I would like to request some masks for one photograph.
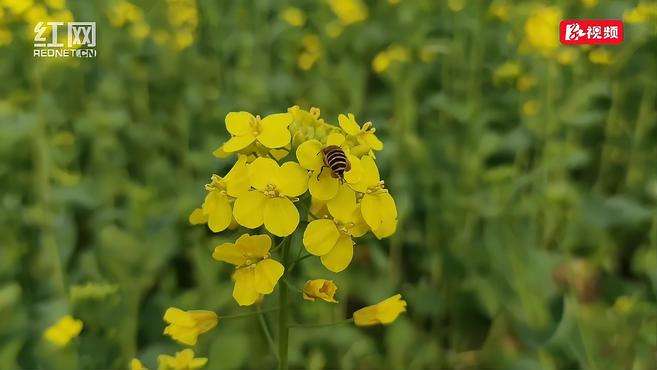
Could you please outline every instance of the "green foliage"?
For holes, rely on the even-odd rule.
[[[192,45],[176,47],[175,37],[183,32],[172,17],[172,1],[135,1],[151,33],[136,38],[139,22],[116,25],[111,11],[117,2],[68,1],[75,20],[98,22],[98,58],[86,60],[49,60],[32,58],[32,27],[10,13],[6,0],[0,29],[12,33],[13,41],[0,47],[0,288],[0,367],[8,369],[123,369],[136,356],[154,370],[157,356],[180,348],[163,335],[162,313],[170,306],[231,314],[239,311],[231,296],[230,268],[209,258],[214,245],[233,239],[187,223],[187,215],[201,203],[210,172],[224,174],[231,162],[210,155],[227,138],[223,120],[228,111],[277,112],[295,104],[322,108],[322,116],[334,122],[339,112],[353,111],[361,121],[372,120],[386,146],[378,158],[386,183],[397,200],[400,218],[397,234],[381,242],[373,238],[358,246],[351,270],[333,275],[311,258],[291,276],[299,287],[301,275],[335,280],[339,305],[306,304],[291,316],[298,322],[331,322],[347,317],[356,309],[401,291],[408,303],[408,312],[391,326],[363,329],[348,325],[328,328],[291,329],[290,367],[316,369],[656,369],[657,357],[657,21],[626,25],[626,42],[609,50],[612,64],[594,64],[588,58],[592,50],[576,47],[573,63],[522,48],[525,21],[536,4],[508,2],[508,20],[494,16],[487,1],[368,1],[368,19],[343,27],[339,36],[332,38],[327,25],[340,26],[327,2],[295,1],[309,19],[299,28],[282,20],[283,2],[198,0]],[[195,352],[209,358],[207,369],[274,368],[276,361],[256,319],[225,320],[201,338]],[[636,3],[603,0],[590,9],[578,2],[560,2],[566,18],[619,18]],[[56,348],[42,339],[43,330],[68,313],[84,321],[84,331],[65,348]],[[391,45],[402,46],[409,54],[380,73],[372,71],[372,60]],[[307,71],[297,64],[312,35],[318,35],[317,60]],[[495,70],[508,61],[520,65],[520,76],[494,81]],[[519,90],[522,77],[536,82]]]

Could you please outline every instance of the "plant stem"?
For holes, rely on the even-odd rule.
[[[278,318],[278,350],[279,370],[288,370],[288,340],[289,334],[288,323],[288,306],[289,302],[288,297],[288,288],[287,284],[279,284],[279,306],[280,308]],[[290,246],[290,237],[287,242],[282,247],[282,258],[285,269],[282,279],[285,280],[288,273],[288,265]]]
[[[267,322],[265,318],[264,314],[262,311],[258,310],[258,316],[259,322],[264,334],[265,334],[266,339],[269,346],[276,359],[278,360],[278,355],[276,351],[276,347]]]

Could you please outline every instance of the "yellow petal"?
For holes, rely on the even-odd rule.
[[[312,196],[320,200],[326,201],[333,198],[337,194],[339,186],[339,179],[332,177],[330,169],[324,168],[318,178],[318,172],[311,173],[308,184],[309,190]]]
[[[268,258],[257,263],[255,269],[255,287],[258,293],[263,294],[271,294],[278,281],[284,273],[284,268],[282,264],[272,259]]]
[[[389,203],[383,199],[383,194],[365,194],[361,201],[361,213],[368,226],[373,230],[377,229],[381,226],[384,217],[393,216],[386,213],[391,210],[388,208],[383,209],[384,205],[389,206]],[[396,214],[392,217],[396,219]]]
[[[260,157],[248,165],[248,170],[250,182],[253,187],[260,190],[265,190],[268,184],[275,184],[275,180],[279,178],[279,166],[273,159],[269,158]]]
[[[208,227],[214,232],[220,232],[226,229],[230,224],[232,216],[232,210],[228,198],[220,193],[219,191],[212,191],[208,193],[202,206],[204,214],[207,215],[207,219]]]
[[[299,214],[297,209],[289,199],[281,197],[274,198],[268,198],[264,204],[264,224],[266,229],[273,234],[281,237],[289,235],[295,230],[299,222]]]
[[[205,224],[207,221],[207,217],[203,212],[202,208],[197,208],[189,215],[188,220],[191,225]]]
[[[322,166],[323,166],[322,145],[318,140],[313,139],[304,142],[300,144],[296,151],[296,155],[300,165],[308,170],[319,171]]]
[[[373,150],[379,151],[383,149],[383,144],[377,137],[374,133],[368,132],[364,134],[364,139],[368,146]]]
[[[212,256],[215,260],[229,263],[238,266],[245,264],[247,259],[240,249],[236,247],[236,245],[232,243],[224,243],[215,247]]]
[[[320,257],[322,264],[329,270],[336,273],[345,269],[350,263],[353,257],[353,242],[350,236],[345,235],[341,235],[332,250],[327,254]]]
[[[263,208],[265,203],[266,197],[265,195],[258,191],[249,191],[235,200],[233,211],[233,215],[235,219],[239,224],[248,228],[255,228],[261,226],[263,223]]]
[[[352,189],[345,185],[341,185],[335,197],[327,202],[327,207],[330,213],[335,219],[344,223],[351,221],[353,214],[357,207],[355,193]]]
[[[176,325],[170,325],[165,328],[164,333],[165,335],[169,335],[173,339],[183,344],[191,346],[196,345],[198,337],[199,332],[194,328],[185,327]]]
[[[163,320],[168,323],[186,327],[190,327],[190,328],[195,326],[195,322],[190,314],[185,311],[178,308],[173,307],[169,307],[165,312],[164,317],[163,315]]]
[[[344,178],[347,183],[354,184],[360,182],[363,172],[363,168],[359,158],[350,154],[346,154],[349,161],[351,169],[344,173]]]
[[[191,360],[189,366],[190,369],[197,369],[203,367],[208,361],[208,359],[206,358],[195,358]]]
[[[288,129],[289,124],[292,122],[292,115],[288,113],[280,113],[269,115],[260,122],[261,131],[257,138],[260,143],[266,147],[270,148],[278,148],[283,147],[289,143],[290,143],[291,135]]]
[[[306,192],[308,185],[308,172],[295,162],[285,162],[280,168],[276,181],[279,191],[284,195],[290,197],[296,197]]]
[[[349,114],[348,117],[341,113],[338,117],[338,121],[341,128],[348,134],[353,136],[357,135],[360,131],[360,127],[356,122],[353,114]]]
[[[216,326],[218,322],[218,317],[216,313],[212,311],[204,310],[191,310],[187,312],[193,317],[193,318],[196,323],[196,327],[200,334],[207,332]]]
[[[326,145],[329,146],[333,145],[337,146],[341,146],[344,143],[345,139],[344,135],[343,135],[339,133],[335,132],[328,135],[326,141]]]
[[[360,161],[362,168],[362,174],[361,183],[363,183],[368,187],[372,187],[378,185],[380,181],[380,175],[378,169],[374,160],[371,156],[363,156]]]
[[[221,146],[212,152],[213,156],[214,156],[221,159],[229,157],[232,153],[226,152],[223,148],[223,143],[222,146]]]
[[[271,247],[272,242],[270,236],[265,234],[260,235],[256,235],[242,234],[237,240],[235,244],[237,249],[247,258],[261,258],[265,257],[268,253]]]
[[[230,153],[238,151],[244,149],[255,141],[255,137],[252,133],[248,133],[241,136],[236,136],[232,137],[227,141],[223,144],[222,149],[225,152]]]
[[[235,198],[247,192],[250,188],[250,184],[247,166],[247,157],[242,155],[241,154],[235,164],[226,176],[226,186],[227,194]]]
[[[406,311],[406,301],[402,300],[400,293],[377,304],[378,311],[377,316],[379,320],[382,324],[388,324],[394,321],[401,313]]]
[[[324,219],[318,219],[320,220],[315,220],[309,223],[303,235],[303,243],[307,251],[312,254],[318,256],[324,255],[330,252],[339,238],[340,234],[335,224],[332,220]]]
[[[250,267],[245,267],[236,270],[233,276],[235,283],[233,291],[233,296],[239,305],[246,306],[253,304],[259,296],[255,288],[255,269]]]
[[[333,281],[324,279],[317,279],[313,280],[310,280],[306,282],[302,290],[303,298],[310,301],[315,301],[316,297],[327,302],[336,303],[338,302],[334,299],[335,292],[337,291],[337,287]]]
[[[235,136],[242,136],[252,131],[252,126],[255,122],[255,117],[251,113],[243,111],[237,112],[229,112],[225,119],[226,127],[229,133]]]

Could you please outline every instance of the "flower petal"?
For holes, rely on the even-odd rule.
[[[261,258],[265,257],[268,253],[271,247],[272,242],[270,236],[265,234],[259,235],[254,235],[244,234],[239,237],[235,243],[237,249],[247,258]]]
[[[260,123],[260,133],[257,138],[260,143],[266,147],[270,148],[280,148],[290,143],[291,135],[288,129],[289,124],[292,122],[292,115],[288,113],[279,113],[266,116]]]
[[[329,253],[320,257],[322,264],[329,270],[336,273],[345,269],[350,263],[353,257],[353,242],[350,236],[345,235],[341,235],[334,247]]]
[[[231,196],[236,198],[245,193],[250,189],[250,184],[247,166],[247,157],[243,155],[240,155],[236,163],[231,169],[226,176],[226,186],[227,194]]]
[[[347,183],[354,184],[358,183],[361,179],[363,174],[363,168],[359,158],[350,154],[346,154],[349,161],[351,169],[344,173],[344,178]]]
[[[380,180],[380,176],[379,171],[374,160],[371,156],[367,155],[362,157],[360,161],[363,170],[362,174],[361,183],[364,183],[367,187],[371,187],[379,185]]]
[[[197,208],[189,215],[188,220],[188,222],[192,225],[204,224],[207,223],[207,215],[204,214],[202,208]]]
[[[378,195],[374,194],[365,194],[361,201],[361,213],[365,221],[369,227],[373,230],[379,228],[382,222],[383,217],[382,212],[380,208],[380,203]]]
[[[233,291],[233,296],[239,305],[246,306],[253,304],[257,299],[259,295],[255,288],[255,269],[250,267],[245,267],[236,270],[233,276],[235,283]]]
[[[360,131],[360,126],[356,123],[354,115],[350,113],[348,116],[341,114],[338,117],[338,121],[341,128],[348,134],[353,136],[357,135]]]
[[[295,230],[299,222],[299,214],[297,209],[289,199],[282,197],[278,197],[274,198],[268,198],[264,204],[264,224],[266,229],[273,234],[281,237],[289,235]]]
[[[280,168],[276,181],[279,191],[284,195],[290,197],[296,197],[306,192],[308,185],[308,172],[295,162],[285,162]]]
[[[180,326],[189,327],[195,327],[195,322],[190,314],[187,312],[178,308],[173,307],[169,307],[165,312],[163,319],[166,322],[170,324],[175,324]]]
[[[333,132],[328,135],[326,139],[326,146],[332,146],[330,145],[340,146],[344,143],[345,139],[344,135],[341,134],[336,132]]]
[[[204,214],[207,215],[208,227],[214,232],[220,232],[226,229],[230,224],[232,217],[232,210],[228,198],[218,191],[212,191],[208,193],[202,206]]]
[[[279,178],[279,165],[273,159],[260,157],[256,159],[248,165],[248,173],[251,186],[259,190],[264,190],[268,184],[275,184],[275,179]]]
[[[334,246],[340,236],[340,234],[333,220],[325,219],[318,219],[320,220],[315,220],[309,223],[304,232],[303,239],[303,243],[307,251],[312,254],[317,256],[321,256],[329,253]]]
[[[236,244],[230,243],[223,243],[222,245],[216,246],[212,254],[213,259],[217,261],[230,263],[230,264],[238,266],[243,265],[247,259],[243,253],[240,249],[236,247]]]
[[[353,211],[357,208],[355,192],[346,185],[340,186],[336,196],[327,202],[327,207],[331,215],[337,220],[345,223],[350,221],[353,217]]]
[[[296,154],[298,160],[300,165],[308,170],[319,171],[323,165],[322,144],[317,140],[313,139],[304,142],[297,147]]]
[[[337,194],[339,186],[339,179],[332,177],[330,169],[324,167],[324,169],[318,177],[318,172],[313,172],[310,176],[308,184],[309,190],[313,197],[325,201],[333,198]]]
[[[374,133],[368,132],[364,134],[364,140],[371,149],[374,150],[379,151],[383,149],[383,144]]]
[[[282,264],[272,259],[268,258],[257,263],[255,269],[255,286],[258,293],[263,294],[271,294],[278,281],[284,273],[284,268]]]
[[[225,122],[228,132],[234,136],[241,136],[245,135],[252,130],[252,126],[255,122],[255,117],[251,113],[244,111],[237,112],[230,112],[226,115]]]
[[[232,153],[244,149],[255,141],[255,136],[249,132],[247,134],[240,136],[234,136],[224,143],[222,147],[222,150],[227,153]]]
[[[266,198],[267,199],[265,195],[258,191],[249,191],[236,199],[233,208],[233,215],[235,219],[239,224],[248,228],[255,228],[261,226],[263,223],[263,209]]]

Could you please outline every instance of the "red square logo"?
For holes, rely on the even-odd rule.
[[[560,42],[565,45],[578,45],[587,44],[591,45],[612,44],[618,44],[622,42],[624,37],[623,26],[623,22],[619,20],[587,20],[574,19],[570,20],[564,20],[560,22],[559,32],[560,34]]]

